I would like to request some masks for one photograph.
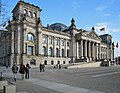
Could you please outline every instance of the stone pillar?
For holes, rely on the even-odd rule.
[[[81,58],[83,58],[83,40],[80,41],[81,45],[80,43],[81,53]]]
[[[65,40],[65,59],[67,56],[67,40]]]
[[[77,47],[76,52],[76,58],[79,59],[79,50],[78,52],[79,48],[78,50],[79,45],[77,41],[76,43],[76,49]]]
[[[95,53],[94,47],[94,43],[92,43],[92,52],[91,56],[92,54],[92,59],[94,59],[94,51]]]
[[[14,31],[12,31],[11,42],[12,46],[11,44],[12,49],[11,47],[11,53],[14,54]]]
[[[104,56],[103,53],[104,55],[103,51],[103,47],[101,47],[101,58],[104,59]]]
[[[104,46],[102,50],[103,52],[103,59],[105,59],[105,50]]]
[[[25,38],[24,37],[27,37],[26,36],[26,30],[28,29],[24,28],[23,35],[24,36],[22,39],[23,39],[23,43],[22,41],[23,45],[23,52],[24,54],[27,53],[26,49],[26,45]],[[33,55],[35,53],[33,50]]]
[[[100,59],[100,44],[98,42],[98,59]]]
[[[49,36],[47,36],[47,41],[46,52],[47,56],[49,56]]]
[[[89,46],[89,57],[91,62],[91,42],[89,40],[88,46],[89,44],[88,48]]]
[[[55,58],[56,54],[56,42],[55,44],[56,39],[57,38],[53,37],[53,55]]]
[[[84,49],[85,47],[84,51],[85,55],[84,55],[86,59],[87,57],[87,41],[85,41],[84,45],[85,43]]]
[[[98,55],[98,46],[99,48],[98,43],[96,43],[96,58],[98,59],[99,58]]]
[[[100,59],[102,59],[102,55],[101,57],[102,51],[102,47],[100,45]]]
[[[63,39],[59,38],[59,54],[61,58],[62,56],[62,47],[61,49],[62,44],[62,40]]]

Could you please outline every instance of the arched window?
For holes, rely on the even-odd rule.
[[[65,61],[63,61],[63,64],[65,64]]]
[[[49,49],[49,54],[51,58],[53,55],[53,50],[51,46]]]
[[[33,11],[33,17],[36,17],[36,13],[37,12]]]
[[[23,14],[27,14],[27,9],[24,9]]]
[[[27,49],[27,54],[29,55],[33,55],[33,46],[28,46]]]
[[[27,35],[27,40],[34,40],[34,35],[30,33],[28,34]]]
[[[56,48],[56,57],[59,57],[59,50],[60,49]]]
[[[67,57],[69,57],[69,50],[67,48]]]
[[[62,49],[62,57],[64,57],[64,49]]]
[[[30,61],[30,65],[36,65],[36,60],[35,59],[31,59]]]
[[[42,53],[45,57],[46,54],[46,48],[47,47],[43,46]]]
[[[53,59],[51,62],[51,65],[55,64],[54,63]]]
[[[32,13],[33,12],[29,11],[29,16],[32,17]]]

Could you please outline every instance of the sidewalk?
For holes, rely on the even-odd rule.
[[[21,80],[21,77],[19,73],[17,75],[17,82],[14,82],[13,78],[13,74],[11,70],[11,68],[7,68],[4,74],[5,77],[7,81],[8,80],[12,83],[16,85],[16,88],[17,92],[15,93],[104,93],[102,92],[93,90],[82,88],[75,87],[68,85],[55,82],[51,81],[44,80],[42,79],[32,78],[32,77],[31,75],[30,79],[27,79]],[[38,68],[32,68],[31,71],[31,73],[39,72],[38,70],[40,69]],[[54,72],[54,68],[52,68],[52,66],[50,67],[46,67],[47,71],[49,70],[53,70]]]

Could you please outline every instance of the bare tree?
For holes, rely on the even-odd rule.
[[[5,25],[8,20],[9,16],[8,18],[8,13],[6,7],[7,9],[7,1],[5,0],[1,1],[3,0],[0,0],[0,28],[4,25]],[[4,1],[4,2],[3,3],[3,1]]]

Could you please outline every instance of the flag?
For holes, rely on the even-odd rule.
[[[116,48],[118,48],[118,43],[117,41]]]
[[[3,25],[4,28],[6,26],[6,22],[4,22]]]
[[[101,28],[100,31],[105,31],[105,28]]]
[[[115,47],[114,42],[112,43],[112,47]]]

